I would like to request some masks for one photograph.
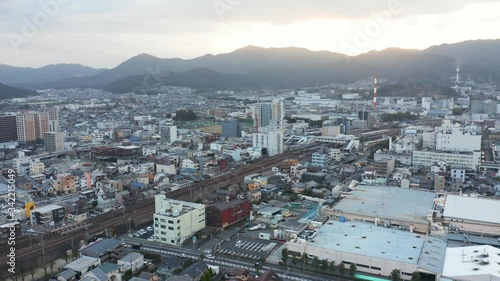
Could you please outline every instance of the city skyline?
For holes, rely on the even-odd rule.
[[[226,53],[250,45],[265,47],[300,47],[315,51],[324,50],[352,55],[394,47],[412,49],[425,49],[429,46],[478,39],[491,39],[500,38],[500,31],[488,27],[500,23],[500,18],[494,12],[500,9],[500,4],[493,1],[442,1],[435,3],[427,0],[416,3],[405,0],[380,0],[368,2],[342,3],[338,1],[317,1],[313,4],[294,1],[265,3],[264,1],[229,1],[225,0],[184,2],[174,1],[108,1],[104,4],[87,1],[83,3],[58,0],[40,1],[44,5],[34,2],[3,0],[0,4],[0,13],[3,17],[0,50],[4,56],[0,58],[0,63],[16,66],[38,67],[50,64],[65,63],[77,63],[97,68],[111,68],[140,53],[146,53],[163,58],[177,57],[187,59],[210,54]]]

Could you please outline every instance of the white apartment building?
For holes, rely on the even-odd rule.
[[[452,166],[456,165],[465,167],[466,169],[475,170],[479,168],[481,161],[481,151],[463,152],[448,152],[426,151],[413,151],[412,160],[412,164],[415,166],[421,165],[422,166],[430,167],[434,164],[440,161],[443,161]]]
[[[165,195],[156,195],[155,200],[154,229],[154,239],[159,242],[171,245],[180,246],[184,242],[206,226],[205,217],[205,206],[202,204],[180,201],[167,198]]]
[[[269,156],[273,156],[281,154],[284,152],[284,137],[282,132],[273,131],[268,133],[255,133],[251,136],[253,136],[253,148],[259,149],[266,148]]]
[[[453,124],[448,120],[444,120],[442,126],[436,128],[436,150],[445,151],[472,151],[481,150],[481,137],[482,139],[480,128],[474,127],[463,127],[459,124]]]
[[[177,132],[177,126],[161,126],[160,129],[160,136],[162,141],[166,143],[171,144],[176,141],[178,137]]]
[[[30,175],[39,175],[44,173],[45,171],[45,167],[44,163],[39,161],[39,159],[35,159],[38,161],[34,161],[29,163],[30,171]]]
[[[261,103],[256,103],[251,106],[252,116],[254,120],[254,124],[261,128],[269,126],[272,120],[280,120],[284,119],[285,115],[284,109],[284,105],[282,100],[274,100],[273,102]]]

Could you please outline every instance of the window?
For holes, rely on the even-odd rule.
[[[174,222],[171,220],[168,221],[169,224],[173,224]]]
[[[167,228],[170,230],[174,230],[174,228],[170,226]]]

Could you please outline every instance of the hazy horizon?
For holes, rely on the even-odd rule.
[[[97,68],[112,68],[131,57],[144,53],[163,58],[177,58],[190,59],[208,54],[228,53],[249,45],[264,47],[297,47],[317,51],[321,50],[352,55],[390,48],[416,49],[421,50],[434,45],[448,44],[471,40],[500,38],[500,31],[490,26],[500,26],[500,18],[496,11],[500,10],[500,3],[486,0],[444,0],[436,3],[430,0],[416,2],[408,0],[376,0],[368,2],[359,0],[349,2],[320,0],[310,3],[298,0],[279,0],[268,3],[262,0],[211,0],[207,1],[193,0],[187,3],[176,0],[111,0],[103,3],[95,1],[44,0],[45,6],[34,1],[22,0],[0,0],[1,31],[0,36],[0,63],[14,66],[35,67],[63,63],[75,63]]]

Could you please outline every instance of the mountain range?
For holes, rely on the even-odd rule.
[[[353,82],[362,78],[372,76],[375,72],[381,77],[391,81],[441,83],[445,79],[455,76],[457,66],[461,68],[461,76],[480,81],[500,81],[500,40],[475,40],[458,43],[433,46],[424,50],[415,50],[392,48],[381,51],[374,51],[351,57],[337,53],[325,51],[312,51],[301,48],[265,48],[250,46],[242,48],[230,53],[215,55],[208,54],[194,59],[169,58],[165,59],[146,54],[142,54],[131,58],[112,69],[94,69],[79,65],[53,65],[35,69],[10,67],[0,64],[0,82],[30,89],[54,88],[59,89],[79,87],[98,88],[118,93],[147,88],[152,85],[185,86],[201,90],[281,88],[296,88],[335,83]]]

